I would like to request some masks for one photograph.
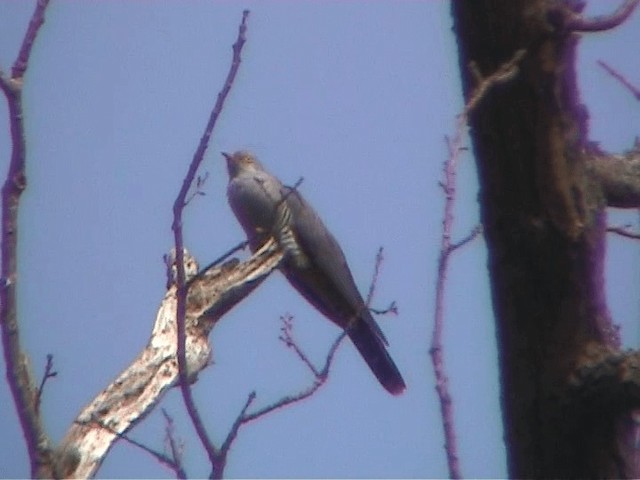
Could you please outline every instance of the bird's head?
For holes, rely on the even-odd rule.
[[[225,158],[227,163],[227,167],[230,178],[233,178],[241,172],[254,171],[263,170],[262,166],[253,154],[247,151],[240,150],[232,154],[222,152],[222,154]]]

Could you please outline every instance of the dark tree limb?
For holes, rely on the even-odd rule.
[[[627,20],[637,6],[640,0],[624,0],[621,6],[615,11],[609,15],[596,16],[591,18],[585,17],[577,13],[570,15],[566,24],[567,29],[578,32],[596,32],[610,30],[620,25]]]
[[[617,80],[631,92],[636,99],[640,101],[640,89],[634,85],[623,75],[614,69],[605,62],[601,60],[598,60],[597,63],[608,73]]]
[[[571,395],[577,373],[595,361],[620,354],[620,336],[612,321],[605,298],[604,267],[607,205],[638,206],[635,182],[630,178],[635,168],[631,160],[614,162],[616,173],[611,173],[611,165],[589,159],[594,156],[588,137],[588,115],[578,95],[575,66],[576,47],[580,37],[571,31],[610,28],[623,21],[638,2],[626,2],[624,13],[592,21],[579,17],[579,2],[548,2],[544,0],[512,0],[504,3],[487,0],[460,0],[452,3],[455,30],[458,40],[463,88],[468,96],[478,82],[467,66],[472,62],[480,72],[493,72],[520,49],[528,52],[519,64],[519,73],[513,80],[491,90],[469,117],[470,132],[478,169],[480,188],[481,222],[488,249],[488,262],[498,341],[502,410],[510,478],[637,478],[640,474],[634,460],[636,449],[629,409],[608,410],[588,415],[580,396]],[[626,405],[636,405],[634,397]]]
[[[607,227],[607,232],[612,233],[628,238],[638,240],[640,240],[640,233],[637,233],[629,231],[626,227],[622,227],[611,226]]]
[[[20,197],[26,186],[26,147],[23,118],[22,99],[22,91],[24,79],[33,45],[43,23],[48,0],[39,0],[33,13],[19,52],[13,65],[10,78],[0,71],[0,88],[7,99],[11,132],[12,150],[8,171],[2,190],[2,250],[0,288],[0,326],[7,379],[27,446],[32,477],[51,476],[50,441],[45,432],[39,414],[38,404],[39,400],[38,391],[28,364],[28,358],[21,348],[16,303],[18,271],[17,259],[18,215]]]
[[[221,113],[226,99],[230,91],[240,66],[242,49],[246,40],[247,22],[249,11],[245,9],[241,20],[236,41],[233,46],[232,62],[224,84],[218,96],[198,146],[195,152],[173,207],[173,217],[172,229],[174,233],[174,248],[176,253],[177,313],[177,356],[180,369],[180,386],[185,406],[202,445],[205,450],[214,469],[217,456],[215,448],[206,430],[193,399],[188,380],[185,324],[186,298],[185,277],[183,267],[183,249],[182,214],[187,201],[187,197],[210,141],[214,128]]]
[[[597,412],[614,416],[640,407],[640,352],[636,351],[627,352],[601,352],[583,359],[579,368],[575,370],[569,380],[568,398],[563,400],[571,408],[577,407],[597,416]]]

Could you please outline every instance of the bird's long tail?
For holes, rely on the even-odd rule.
[[[367,322],[361,320],[354,323],[350,328],[348,334],[350,338],[370,368],[384,388],[392,394],[397,395],[402,393],[406,387],[405,383],[396,365],[387,351],[383,341]]]

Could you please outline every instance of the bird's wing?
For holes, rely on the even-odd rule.
[[[349,268],[344,254],[339,244],[324,224],[312,207],[308,204],[297,190],[284,186],[282,190],[291,213],[296,239],[311,262],[327,276],[355,311],[360,311],[360,318],[364,319],[386,345],[387,341],[382,331],[371,315],[356,285]]]

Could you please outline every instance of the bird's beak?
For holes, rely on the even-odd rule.
[[[238,168],[234,159],[233,155],[225,152],[221,152],[222,156],[223,155],[226,160],[226,165],[229,176],[231,178],[235,177],[237,173]]]

